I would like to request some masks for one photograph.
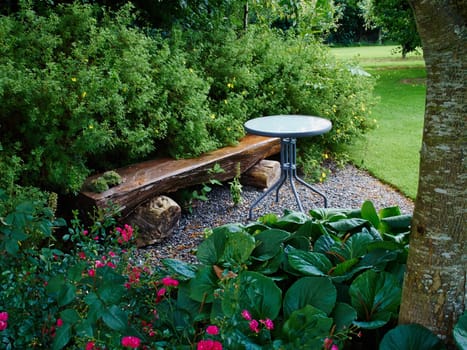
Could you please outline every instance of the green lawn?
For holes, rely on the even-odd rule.
[[[364,139],[358,141],[347,149],[353,162],[358,166],[366,169],[379,179],[392,185],[411,198],[415,198],[418,184],[419,152],[421,144],[426,87],[424,81],[426,76],[422,56],[412,56],[404,60],[399,56],[390,54],[393,47],[383,46],[374,47],[358,47],[331,49],[337,56],[344,59],[355,58],[366,71],[377,77],[377,84],[375,88],[375,94],[379,100],[372,112],[373,117],[377,120],[378,127],[368,133]]]

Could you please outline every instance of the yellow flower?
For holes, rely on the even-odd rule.
[[[77,78],[76,77],[72,77],[71,80],[72,82],[76,82],[77,80]]]
[[[212,114],[211,113],[210,118],[214,120],[216,117],[216,115],[215,114]]]
[[[91,123],[88,127],[89,129],[93,129],[94,127]]]
[[[235,86],[231,83],[228,83],[227,86],[228,88],[233,89],[234,87]]]
[[[81,97],[84,98],[85,98],[87,94],[85,90],[83,93],[82,91]]]

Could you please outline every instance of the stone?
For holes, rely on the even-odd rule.
[[[277,161],[264,159],[260,161],[250,169],[241,176],[240,180],[243,185],[248,185],[264,189],[268,188],[279,180],[281,173],[280,163]]]
[[[178,225],[181,215],[181,208],[172,198],[162,195],[155,197],[148,202],[138,206],[132,214],[128,218],[128,222],[134,227],[138,227],[138,235],[136,241],[137,247],[139,248],[161,242],[166,238],[171,236]]]

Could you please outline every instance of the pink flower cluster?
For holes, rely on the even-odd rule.
[[[108,258],[108,257],[104,255],[99,259],[95,261],[94,260],[94,264],[93,268],[89,269],[88,272],[89,277],[95,277],[96,271],[96,269],[101,268],[107,266],[113,269],[117,268],[116,267],[115,263]],[[116,254],[111,251],[107,254],[112,258],[116,257]],[[86,257],[84,253],[80,251],[79,255],[81,259],[85,259]]]
[[[128,275],[129,281],[124,284],[127,289],[130,289],[132,285],[139,282],[142,271],[143,271],[141,267],[134,267],[128,266]]]
[[[223,348],[221,343],[217,341],[209,339],[205,339],[207,340],[200,340],[197,345],[197,350],[222,350]]]
[[[242,316],[245,320],[249,321],[249,326],[250,330],[256,333],[260,333],[260,324],[261,324],[268,330],[273,330],[274,328],[274,324],[272,320],[268,318],[267,318],[263,320],[259,320],[259,323],[257,320],[253,319],[249,311],[244,309],[241,313]]]
[[[178,287],[179,283],[179,281],[170,277],[165,277],[161,279],[161,281],[164,286],[164,287],[159,289],[157,292],[156,301],[154,302],[158,303],[161,301],[167,292],[167,288],[176,287]]]
[[[8,322],[8,313],[6,312],[0,312],[0,331],[2,331],[6,329],[8,325],[7,320]]]
[[[126,224],[125,224],[123,229],[119,227],[116,228],[116,230],[119,234],[120,232],[121,237],[118,238],[118,243],[122,244],[125,242],[126,242],[130,241],[133,235],[133,229],[130,225]]]
[[[197,350],[221,350],[223,349],[222,344],[218,341],[211,339],[206,339],[204,340],[200,340],[197,345]],[[219,329],[217,326],[213,325],[209,325],[206,329],[206,333],[211,336],[215,336],[219,334]]]
[[[126,336],[122,338],[121,342],[122,346],[134,349],[136,349],[141,345],[141,341],[138,337],[132,336]]]

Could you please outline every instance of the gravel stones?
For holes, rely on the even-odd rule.
[[[183,212],[178,227],[174,232],[172,236],[159,243],[138,250],[137,254],[140,259],[150,259],[151,263],[159,265],[162,258],[174,258],[190,262],[196,262],[196,249],[205,237],[205,230],[225,224],[234,222],[247,223],[250,205],[261,195],[262,191],[246,185],[243,189],[242,196],[243,200],[241,204],[234,206],[231,197],[228,185],[224,186],[215,186],[209,194],[209,201],[195,201],[192,213]],[[348,164],[343,168],[333,170],[324,183],[312,184],[316,189],[326,195],[328,199],[328,208],[360,208],[365,200],[371,200],[377,210],[390,206],[399,206],[403,214],[413,214],[413,202],[395,189],[379,181],[364,171],[358,169]],[[253,220],[264,214],[271,213],[282,214],[284,209],[299,210],[288,181],[286,182],[279,192],[279,202],[275,203],[275,191],[268,195],[253,211]],[[323,207],[323,199],[304,186],[296,183],[297,191],[305,211],[317,207]]]

